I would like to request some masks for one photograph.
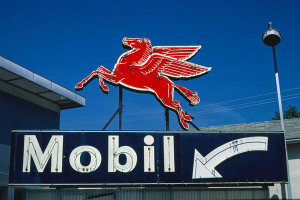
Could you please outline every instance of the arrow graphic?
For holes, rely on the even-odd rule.
[[[242,138],[228,142],[218,147],[212,151],[204,157],[195,149],[194,158],[193,170],[192,179],[207,178],[222,178],[221,174],[215,170],[215,167],[224,161],[234,156],[239,154],[244,153],[251,151],[267,151],[268,147],[268,137],[246,137]]]

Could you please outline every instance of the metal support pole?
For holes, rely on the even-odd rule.
[[[276,47],[272,46],[273,54],[274,65],[275,75],[277,91],[278,98],[279,110],[280,114],[281,128],[283,132],[285,131],[283,117],[282,104],[281,99],[281,95],[279,79],[277,64],[277,62],[275,48]]]
[[[273,54],[274,65],[275,73],[276,85],[277,89],[278,101],[280,115],[281,127],[282,131],[284,135],[285,146],[286,152],[286,164],[287,168],[288,182],[287,187],[288,199],[292,199],[292,194],[291,189],[289,168],[288,160],[287,145],[286,146],[285,131],[283,115],[282,106],[281,95],[279,79],[277,64],[277,62],[275,48],[276,47],[272,46]]]
[[[200,131],[200,130],[194,123],[190,121],[189,123],[197,130]]]
[[[111,122],[117,114],[119,111],[119,107],[116,111],[106,124],[103,128],[102,131],[106,130],[106,129]]]
[[[119,114],[119,129],[121,132],[122,128],[122,106],[123,108],[122,101],[122,89],[120,85],[119,90],[119,107],[113,115],[106,124],[103,128],[102,130],[104,131],[115,117],[117,114],[118,112]]]
[[[122,129],[122,105],[123,107],[122,102],[122,88],[123,87],[119,86],[119,131],[123,130]]]
[[[169,109],[167,108],[165,108],[165,112],[166,124],[166,131],[169,131]]]

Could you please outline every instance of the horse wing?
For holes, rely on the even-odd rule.
[[[149,57],[145,63],[141,66],[140,67],[136,66],[140,71],[142,74],[146,75],[154,71],[159,74],[167,76],[171,78],[189,78],[199,76],[206,73],[210,71],[211,69],[210,67],[206,67],[189,62],[175,59],[175,58],[159,54],[154,53]]]
[[[198,46],[156,46],[152,47],[152,52],[168,56],[181,60],[185,61],[190,59],[199,51],[202,46],[200,45],[196,45]]]

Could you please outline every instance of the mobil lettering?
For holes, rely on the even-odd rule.
[[[64,139],[64,135],[52,135],[44,151],[42,150],[36,135],[24,135],[23,167],[23,173],[30,173],[32,160],[38,172],[44,172],[46,165],[51,161],[51,173],[59,173],[63,172],[63,159]],[[112,173],[117,171],[120,172],[125,173],[133,171],[137,165],[138,159],[136,150],[132,147],[124,145],[120,145],[120,139],[118,135],[109,135],[107,140],[108,144],[107,155],[108,156],[107,171]],[[96,147],[88,145],[81,145],[72,150],[69,156],[69,163],[73,170],[82,173],[89,173],[97,170],[102,162],[102,153]],[[144,166],[144,172],[155,172],[155,154],[154,137],[150,135],[146,135],[143,140],[144,144],[143,158]],[[163,136],[164,168],[164,172],[175,172],[174,145],[174,136]],[[84,154],[88,154],[90,159],[88,164],[82,164],[81,159]],[[125,157],[125,162],[121,163],[120,159],[121,155]]]

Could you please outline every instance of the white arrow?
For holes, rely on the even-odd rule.
[[[224,161],[236,155],[247,152],[252,151],[267,151],[268,147],[268,137],[246,137],[241,139],[233,140],[218,147],[212,151],[204,157],[195,149],[194,157],[193,172],[192,179],[207,178],[223,178],[214,168]]]

